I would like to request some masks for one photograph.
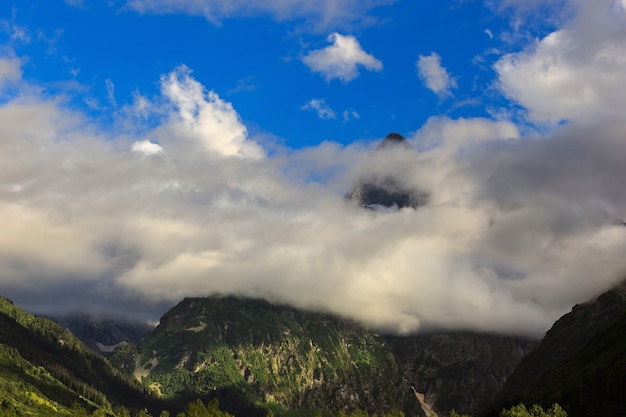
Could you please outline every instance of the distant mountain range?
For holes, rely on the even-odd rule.
[[[143,321],[125,319],[117,317],[102,317],[86,314],[76,313],[63,316],[50,316],[49,318],[57,323],[79,338],[90,349],[105,356],[110,356],[116,347],[126,344],[136,345],[145,340],[152,332],[155,326]]]

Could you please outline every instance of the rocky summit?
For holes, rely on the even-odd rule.
[[[367,171],[357,181],[353,188],[345,194],[345,199],[359,206],[372,209],[379,207],[391,208],[396,207],[400,209],[405,208],[411,208],[415,209],[426,204],[428,200],[428,193],[415,189],[407,184],[411,183],[404,177],[404,173],[399,172],[394,164],[393,154],[400,155],[406,152],[415,152],[407,140],[400,134],[393,132],[386,136],[373,153],[370,160],[370,165],[378,167],[382,164],[376,163],[391,155],[387,162],[395,169],[378,171],[378,170]]]
[[[400,133],[392,132],[386,136],[384,140],[378,145],[377,150],[387,149],[393,147],[400,147],[405,149],[408,151],[413,151],[413,149],[409,143],[406,138],[404,138]]]

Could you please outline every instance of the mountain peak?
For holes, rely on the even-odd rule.
[[[394,132],[388,134],[385,138],[379,145],[376,149],[386,149],[390,147],[400,146],[405,147],[408,149],[413,149],[409,143],[406,138],[404,138],[401,134]]]
[[[400,133],[392,132],[381,142],[371,156],[369,161],[371,168],[365,170],[352,189],[345,194],[345,199],[363,207],[373,209],[379,207],[414,208],[427,204],[429,194],[413,188],[404,173],[411,170],[411,165],[415,162],[410,158],[408,159],[404,157],[415,151],[408,141]]]

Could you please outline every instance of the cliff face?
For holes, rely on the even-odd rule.
[[[390,349],[379,336],[358,326],[323,314],[302,312],[291,308],[275,306],[263,301],[246,299],[210,297],[186,299],[167,313],[152,335],[134,351],[130,346],[115,353],[113,361],[142,380],[145,385],[165,397],[172,397],[185,392],[204,395],[226,388],[239,394],[258,404],[263,403],[283,409],[327,410],[334,412],[360,409],[379,415],[398,408],[408,415],[423,415],[418,402],[409,385],[404,381]]]
[[[440,415],[448,415],[452,409],[461,413],[474,415],[491,404],[495,394],[503,387],[505,382],[523,356],[536,342],[512,337],[464,332],[421,334],[404,337],[387,337],[388,342],[392,348],[405,379],[420,393],[424,394],[425,401]]]

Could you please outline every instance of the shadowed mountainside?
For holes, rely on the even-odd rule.
[[[431,332],[409,336],[387,336],[386,339],[392,349],[405,378],[417,392],[424,394],[424,399],[438,415],[448,415],[451,410],[474,415],[491,404],[495,393],[499,391],[522,358],[538,342],[531,340],[506,336],[464,332]]]
[[[522,402],[528,405],[536,403],[546,406],[557,401],[568,413],[569,417],[626,415],[626,402],[623,397],[626,384],[626,283],[622,283],[591,301],[576,306],[556,322],[540,344],[524,358],[511,376],[498,396],[488,415],[496,416],[501,408]]]

